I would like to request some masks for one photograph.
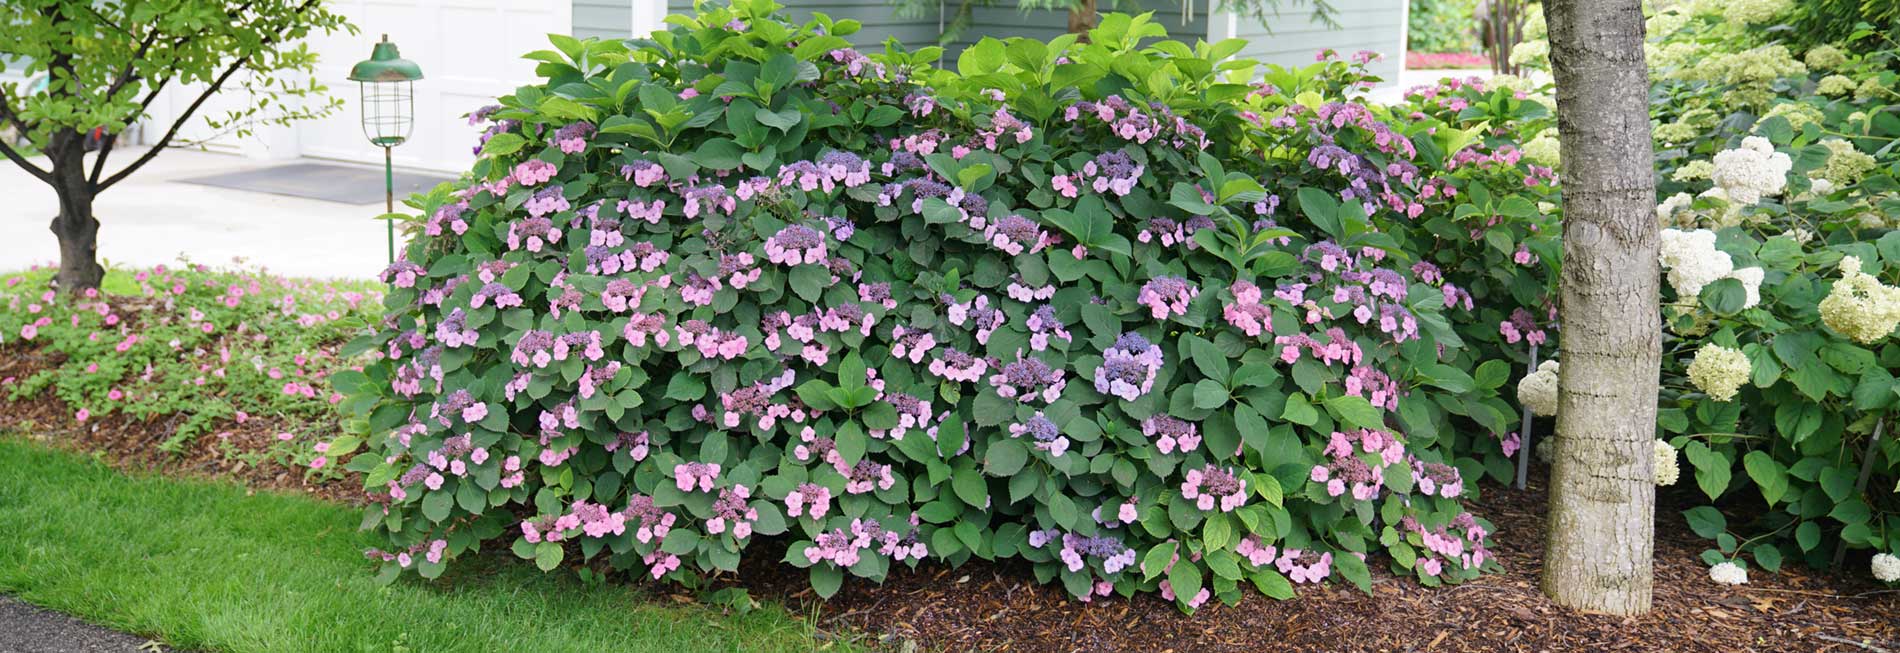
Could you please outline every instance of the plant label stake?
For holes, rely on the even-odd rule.
[[[1529,407],[1524,405],[1521,410],[1520,444],[1518,452],[1515,485],[1516,489],[1523,490],[1527,487],[1528,460],[1532,453],[1532,440],[1533,416]],[[1528,343],[1528,352],[1527,375],[1535,372],[1538,364],[1538,346],[1534,343]]]

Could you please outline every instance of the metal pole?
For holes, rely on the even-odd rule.
[[[1517,459],[1517,465],[1515,487],[1521,491],[1527,487],[1528,461],[1533,452],[1532,443],[1533,416],[1528,406],[1524,406],[1521,412],[1520,443]],[[1538,364],[1538,349],[1536,343],[1529,343],[1529,361],[1527,365],[1527,375],[1535,372]]]
[[[392,147],[385,145],[385,170],[386,192],[386,214],[384,218],[386,225],[388,263],[394,263],[395,250],[393,220],[388,214],[394,214],[393,201],[393,160]]]

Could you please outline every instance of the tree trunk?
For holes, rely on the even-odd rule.
[[[1069,13],[1067,32],[1078,34],[1085,34],[1097,25],[1099,18],[1097,7],[1097,0],[1076,0]]]
[[[49,143],[47,150],[52,168],[52,183],[58,197],[60,209],[49,228],[58,238],[61,254],[60,269],[56,277],[56,285],[63,292],[72,293],[99,287],[105,271],[97,261],[97,236],[99,224],[93,213],[93,201],[97,192],[87,178],[84,163],[84,136],[76,131],[55,135]]]
[[[1660,353],[1658,233],[1647,98],[1648,80],[1643,51],[1644,23],[1639,0],[1547,0],[1547,12],[1561,136],[1564,259],[1560,300],[1562,328],[1559,413],[1556,426],[1556,457],[1550,483],[1550,511],[1542,583],[1544,591],[1559,604],[1587,611],[1624,615],[1645,613],[1651,607],[1654,497],[1652,440],[1655,436]]]

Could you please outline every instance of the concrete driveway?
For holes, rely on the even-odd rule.
[[[176,262],[181,256],[198,263],[228,265],[235,259],[284,275],[320,278],[369,278],[386,266],[384,224],[372,218],[383,213],[382,204],[356,205],[184,183],[176,180],[287,164],[194,150],[167,150],[130,177],[99,195],[94,208],[101,223],[99,254],[109,264],[141,266]],[[53,264],[58,258],[57,240],[47,227],[58,210],[54,191],[7,160],[0,162],[0,271],[19,270],[35,264]],[[135,159],[141,150],[115,152],[108,164],[110,169]],[[33,162],[45,168],[43,158]]]

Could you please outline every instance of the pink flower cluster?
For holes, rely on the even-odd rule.
[[[716,535],[724,533],[730,527],[734,539],[746,539],[753,531],[753,525],[759,518],[758,511],[746,503],[750,495],[750,489],[744,485],[736,485],[722,490],[712,506],[713,515],[706,520],[705,524],[707,535]]]
[[[686,462],[678,464],[673,469],[676,487],[682,491],[689,492],[693,491],[710,492],[715,488],[715,481],[722,469],[719,463]]]
[[[1183,498],[1195,502],[1196,507],[1203,511],[1214,510],[1217,506],[1221,512],[1230,512],[1245,504],[1247,482],[1234,474],[1210,464],[1200,469],[1190,470],[1186,473],[1184,481],[1180,486]]]
[[[1161,453],[1168,454],[1177,451],[1185,453],[1198,447],[1202,439],[1195,424],[1164,414],[1155,414],[1142,422],[1142,433],[1155,443]]]
[[[828,488],[814,483],[807,482],[801,484],[786,496],[787,516],[792,517],[807,516],[814,520],[822,519],[829,510],[832,494]]]
[[[1230,324],[1238,328],[1249,337],[1257,337],[1265,333],[1271,333],[1273,329],[1271,322],[1271,309],[1262,303],[1263,297],[1261,289],[1248,281],[1236,281],[1228,288],[1235,299],[1223,306],[1223,317]]]
[[[1333,432],[1321,455],[1332,457],[1330,463],[1315,466],[1310,473],[1310,481],[1325,484],[1328,496],[1341,497],[1350,490],[1353,500],[1364,501],[1374,499],[1384,484],[1384,469],[1388,466],[1398,464],[1406,458],[1404,446],[1396,437],[1383,431],[1370,429],[1348,432]],[[1360,452],[1373,455],[1378,464],[1370,464],[1358,456]]]
[[[1137,302],[1149,308],[1153,318],[1159,320],[1167,319],[1171,315],[1185,315],[1188,305],[1198,294],[1198,289],[1181,277],[1158,277],[1147,282],[1138,293]]]

